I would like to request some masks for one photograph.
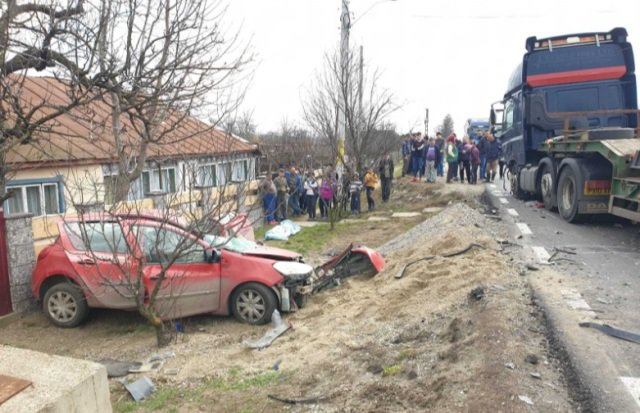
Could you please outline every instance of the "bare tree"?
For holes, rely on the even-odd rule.
[[[36,140],[49,130],[59,116],[95,97],[91,90],[92,85],[102,83],[103,75],[99,70],[94,70],[94,37],[91,29],[86,23],[85,0],[68,0],[62,6],[58,0],[35,0],[31,1],[5,0],[0,3],[0,203],[12,195],[5,193],[6,182],[12,170],[6,163],[6,153],[16,146]],[[27,74],[38,72],[60,79],[66,86],[67,100],[52,102],[48,96],[35,95]]]
[[[448,113],[443,119],[443,120],[442,124],[437,127],[438,131],[442,133],[443,137],[447,137],[452,133],[454,132],[454,122],[452,116]]]
[[[226,130],[231,133],[244,139],[254,142],[257,140],[257,127],[253,119],[253,111],[245,110],[241,114],[235,113],[226,120]]]
[[[111,107],[110,128],[117,156],[117,174],[114,183],[115,201],[126,201],[131,183],[140,177],[150,148],[155,145],[178,145],[190,136],[188,132],[177,138],[175,131],[191,115],[209,115],[209,124],[212,129],[235,110],[243,95],[238,89],[241,72],[252,58],[248,45],[240,45],[237,32],[229,36],[224,27],[225,9],[219,1],[196,0],[100,0],[99,33],[100,70],[110,74],[105,102]],[[204,131],[195,129],[196,134]]]
[[[380,72],[376,69],[372,71],[362,71],[353,51],[349,51],[345,60],[341,59],[339,53],[325,56],[325,66],[315,80],[303,103],[305,119],[311,128],[329,144],[337,158],[341,157],[338,138],[338,119],[340,111],[344,113],[346,128],[346,153],[352,162],[345,162],[348,171],[360,171],[368,164],[381,157],[388,148],[384,147],[376,147],[375,142],[378,131],[382,130],[387,117],[398,108],[390,91],[380,86]]]

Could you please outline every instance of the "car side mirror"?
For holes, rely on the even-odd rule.
[[[217,250],[213,249],[205,249],[204,252],[205,258],[205,262],[210,263],[217,263],[221,260],[221,255]]]

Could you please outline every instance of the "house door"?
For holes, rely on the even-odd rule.
[[[6,239],[6,228],[3,209],[0,203],[0,316],[8,314],[12,312],[12,307],[9,278],[8,253]]]

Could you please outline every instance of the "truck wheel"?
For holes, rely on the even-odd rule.
[[[571,167],[565,167],[560,174],[558,182],[557,198],[558,204],[558,211],[562,218],[568,222],[575,222],[579,218],[578,209],[578,202],[579,192],[578,178]]]
[[[53,324],[59,327],[68,328],[75,327],[82,323],[87,317],[90,309],[80,288],[70,282],[63,282],[51,286],[46,292],[43,299],[43,309],[46,315]]]
[[[540,181],[540,191],[542,196],[542,200],[546,209],[550,211],[554,209],[556,205],[557,201],[556,191],[554,191],[554,178],[553,173],[547,165],[543,170]]]

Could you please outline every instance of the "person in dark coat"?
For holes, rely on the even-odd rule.
[[[417,181],[421,178],[424,165],[424,158],[425,142],[422,136],[420,136],[413,142],[412,149],[412,155],[413,177],[414,175],[413,182]]]
[[[500,144],[492,133],[488,131],[487,135],[487,145],[486,149],[487,163],[487,173],[486,182],[490,182],[494,180],[498,169],[499,160],[501,156],[502,149]]]
[[[471,182],[469,182],[473,184],[477,184],[478,176],[478,170],[481,163],[480,154],[477,145],[472,143],[470,154],[471,154],[470,158],[470,162]]]
[[[383,159],[380,163],[379,168],[379,175],[381,180],[382,194],[382,201],[387,203],[390,197],[393,178],[394,170],[394,165],[393,161],[390,157],[389,154],[385,154]]]

